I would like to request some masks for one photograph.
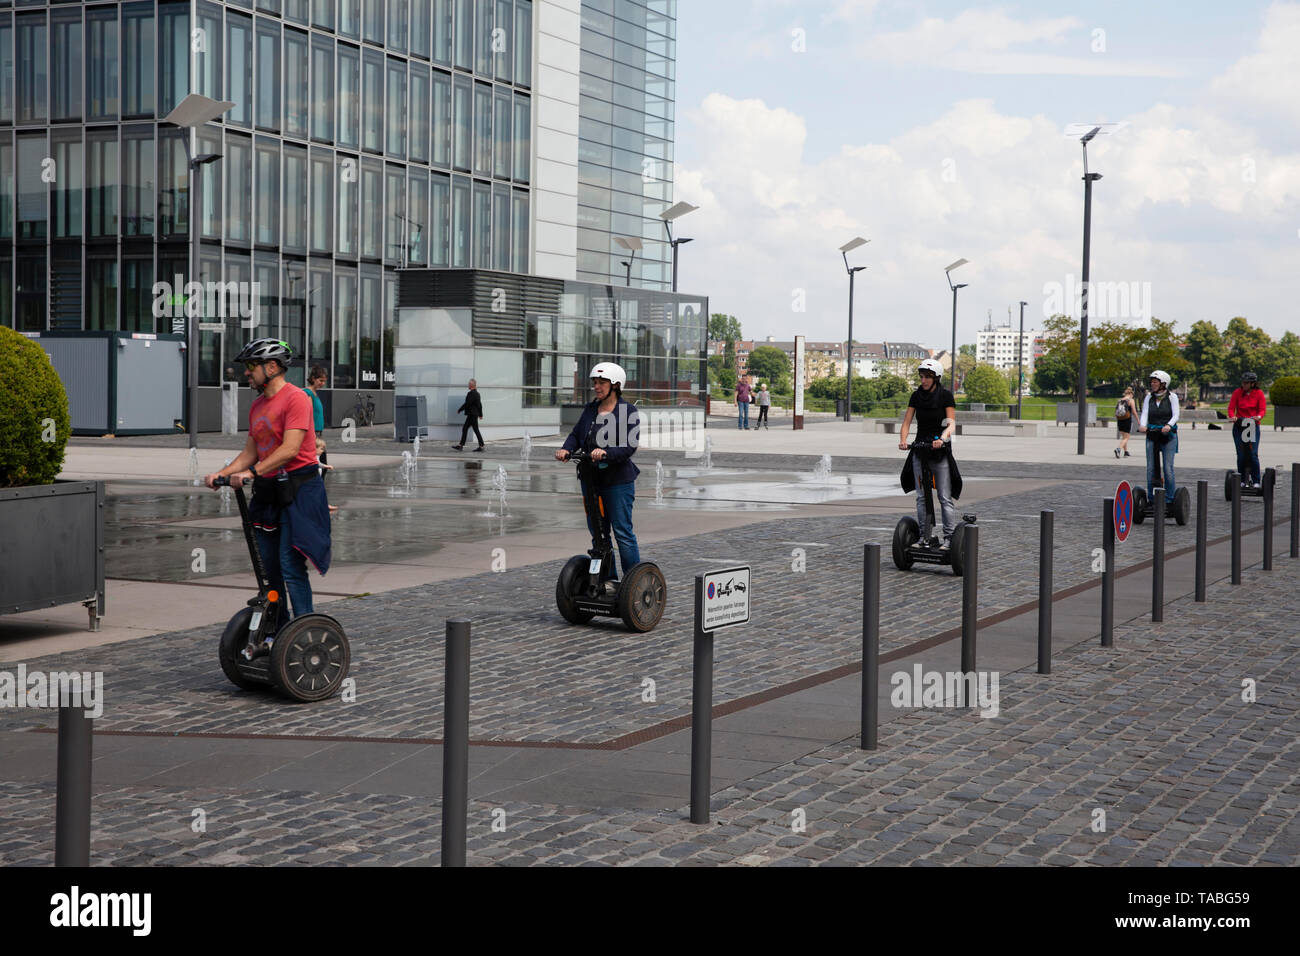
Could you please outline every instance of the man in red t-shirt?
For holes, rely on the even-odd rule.
[[[1260,482],[1259,445],[1262,429],[1262,421],[1266,413],[1266,401],[1264,393],[1257,385],[1258,377],[1254,371],[1243,372],[1241,386],[1232,393],[1227,414],[1233,425],[1232,433],[1237,454],[1237,467],[1243,487],[1257,487]]]
[[[327,509],[322,523],[317,505],[325,500],[316,452],[313,405],[309,394],[283,378],[293,355],[289,346],[280,340],[260,339],[248,345],[235,360],[244,363],[246,379],[260,394],[250,409],[248,440],[243,450],[228,466],[204,479],[210,488],[217,477],[229,476],[234,483],[254,479],[253,500],[250,507],[270,587],[288,595],[295,617],[313,612],[313,600],[305,563],[309,557],[323,574],[329,563],[329,526]],[[306,486],[311,482],[321,483],[321,489]]]

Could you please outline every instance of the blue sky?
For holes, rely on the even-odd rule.
[[[996,320],[1019,298],[1031,302],[1026,324],[1039,317],[1052,289],[1078,280],[1082,221],[1081,147],[1062,135],[1067,122],[1113,121],[1128,125],[1089,148],[1091,169],[1104,173],[1094,192],[1092,279],[1148,288],[1154,314],[1185,327],[1204,317],[1221,325],[1238,313],[1275,334],[1299,328],[1293,267],[1300,248],[1300,26],[1300,3],[911,4],[868,0],[683,2],[678,7],[675,198],[701,205],[679,228],[697,241],[682,249],[682,289],[710,294],[712,310],[737,314],[748,336],[842,338],[845,334],[845,275],[836,247],[858,234],[874,240],[858,254],[860,304],[854,336],[870,340],[911,338],[933,347],[947,342],[951,308],[942,266],[966,256],[958,339],[970,342],[991,308]]]

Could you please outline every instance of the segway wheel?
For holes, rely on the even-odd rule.
[[[953,575],[960,578],[964,572],[964,542],[966,523],[962,521],[955,529],[950,539],[950,559]]]
[[[915,562],[909,550],[919,541],[919,525],[914,517],[906,516],[901,519],[896,526],[892,541],[892,556],[896,567],[901,570],[910,570]]]
[[[1147,496],[1144,488],[1133,488],[1133,495],[1134,501],[1132,518],[1133,524],[1138,525],[1143,524],[1147,516]]]
[[[238,669],[239,654],[248,642],[248,632],[253,613],[253,607],[244,607],[233,616],[226,626],[219,644],[219,663],[224,674],[235,685],[243,689],[265,688],[265,684],[247,678]]]
[[[1186,525],[1189,519],[1190,513],[1190,494],[1186,488],[1179,488],[1175,494],[1174,509],[1174,514],[1177,525],[1182,526]]]
[[[348,673],[350,662],[350,647],[342,626],[329,615],[314,613],[295,618],[281,628],[271,648],[270,673],[274,686],[288,697],[300,702],[312,702],[326,699],[335,694]]]
[[[1225,474],[1224,489],[1225,501],[1231,502],[1232,498],[1231,482],[1234,473],[1228,470]]]
[[[666,582],[658,566],[651,562],[641,562],[634,566],[626,575],[619,589],[616,602],[616,609],[625,626],[629,631],[643,633],[651,630],[660,622],[666,603]]]
[[[569,559],[561,571],[556,586],[556,599],[557,607],[564,619],[571,624],[587,624],[595,613],[577,609],[573,599],[578,595],[586,577],[590,559],[587,555],[575,555]]]

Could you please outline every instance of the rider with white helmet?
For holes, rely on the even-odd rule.
[[[1176,492],[1174,465],[1174,457],[1178,449],[1177,423],[1179,416],[1179,403],[1177,395],[1169,389],[1171,379],[1169,374],[1162,370],[1154,370],[1149,379],[1150,389],[1143,402],[1139,423],[1139,431],[1146,434],[1147,486],[1148,500],[1154,502],[1154,482],[1156,471],[1156,455],[1158,451],[1163,453],[1163,482],[1166,503],[1171,506]]]
[[[631,459],[639,443],[639,414],[635,406],[624,399],[621,393],[628,380],[623,367],[611,362],[600,362],[591,369],[590,378],[595,399],[585,407],[577,423],[554,458],[565,461],[571,452],[581,449],[590,453],[593,466],[579,468],[585,498],[597,492],[604,504],[618,550],[624,574],[641,560],[632,522],[632,512],[634,501],[634,482],[640,471]],[[588,523],[595,549],[601,547],[599,516],[588,511]],[[601,569],[608,579],[616,581],[617,575],[613,567]]]
[[[956,526],[957,516],[954,501],[954,465],[952,461],[950,443],[955,430],[955,398],[952,392],[941,385],[942,365],[934,359],[924,359],[917,368],[921,384],[911,395],[900,432],[899,449],[909,450],[908,435],[915,416],[918,440],[929,440],[929,468],[935,480],[935,487],[940,501],[943,530],[942,547],[947,548]],[[916,493],[917,522],[920,529],[920,539],[923,543],[930,537],[923,490],[921,460],[913,450],[908,457]],[[907,481],[907,468],[905,464],[903,486],[905,491],[911,490]]]

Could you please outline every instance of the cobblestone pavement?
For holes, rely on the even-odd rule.
[[[1297,741],[1300,650],[1284,621],[1297,611],[1292,575],[1279,572],[1240,588],[1212,585],[1208,604],[1174,601],[1161,624],[1118,627],[1115,649],[1084,645],[1059,653],[1051,677],[1025,671],[1002,675],[1000,716],[988,720],[961,710],[918,710],[882,726],[880,749],[868,755],[844,740],[713,795],[713,823],[694,827],[683,808],[662,812],[471,802],[468,854],[471,864],[740,865],[984,864],[1295,865],[1300,861],[1300,745]],[[440,820],[433,800],[409,797],[203,788],[105,788],[96,792],[92,860],[103,865],[255,864],[422,865],[437,862]],[[0,783],[0,864],[48,865],[52,860],[53,787],[47,784]],[[204,810],[202,832],[195,832],[196,810]],[[1247,679],[1258,699],[1243,700]]]
[[[445,619],[464,615],[473,620],[471,738],[599,744],[691,712],[691,578],[709,566],[741,562],[753,565],[754,604],[750,624],[727,633],[716,653],[713,699],[720,704],[860,660],[861,543],[883,544],[881,648],[883,654],[960,625],[962,583],[945,569],[894,570],[888,555],[895,514],[891,514],[776,520],[661,543],[644,556],[659,561],[673,590],[663,623],[651,634],[631,635],[612,619],[599,619],[587,628],[564,624],[552,602],[557,566],[544,564],[338,602],[329,608],[351,635],[356,701],[333,700],[309,707],[277,706],[268,724],[267,695],[240,691],[226,681],[216,664],[217,634],[200,628],[87,650],[75,656],[76,669],[105,672],[106,711],[98,726],[113,731],[354,735],[364,737],[438,738],[442,731],[443,636]],[[1084,479],[979,503],[981,536],[979,613],[987,615],[1037,600],[1037,511],[1056,509],[1055,585],[1058,590],[1095,580],[1092,549],[1099,544],[1101,499],[1114,491],[1112,480]],[[1120,569],[1150,558],[1150,523],[1136,530],[1117,555]],[[0,731],[54,724],[50,711],[0,710]],[[1228,508],[1221,500],[1211,500],[1209,534],[1213,537],[1229,531]],[[1192,545],[1193,527],[1169,523],[1167,549]],[[55,671],[75,664],[67,655],[29,661],[28,667]],[[657,684],[656,702],[642,701],[642,680],[649,677]],[[796,548],[805,551],[806,572],[793,572]],[[637,523],[653,522],[653,510],[640,505]],[[483,567],[495,542],[485,541]],[[899,498],[899,511],[910,510],[910,501]]]

